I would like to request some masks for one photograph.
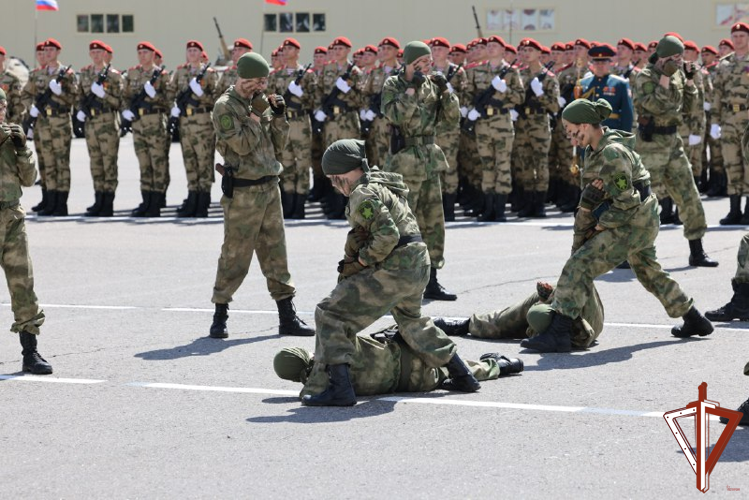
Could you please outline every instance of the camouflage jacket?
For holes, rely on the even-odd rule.
[[[218,96],[216,95],[217,91],[218,75],[214,69],[209,67],[206,72],[200,83],[201,88],[204,93],[199,97],[191,91],[189,84],[192,79],[201,71],[202,65],[198,67],[194,67],[188,64],[184,64],[177,67],[170,79],[167,93],[176,99],[178,95],[184,91],[189,91],[189,102],[187,107],[202,108],[212,108]],[[182,117],[186,117],[183,113]]]
[[[633,93],[636,99],[634,103],[638,117],[652,116],[657,127],[678,126],[682,124],[684,114],[690,114],[704,111],[701,103],[697,101],[698,93],[696,85],[688,85],[684,73],[680,70],[676,71],[670,78],[669,88],[667,89],[660,85],[659,81],[663,73],[657,66],[651,63],[639,72],[635,80],[635,89]]]
[[[279,175],[282,170],[281,164],[276,160],[275,151],[283,151],[288,137],[289,125],[285,115],[275,116],[268,108],[259,123],[250,117],[251,107],[251,100],[241,97],[231,86],[230,89],[219,98],[213,109],[213,122],[217,140],[216,148],[225,160],[225,166],[235,168],[235,177],[245,179],[256,180],[266,176]]]
[[[131,100],[140,93],[146,83],[152,78],[153,74],[158,67],[154,66],[147,71],[139,65],[128,69],[125,79],[125,83],[123,91],[123,99],[122,103],[123,109],[129,108]],[[169,86],[169,73],[162,69],[160,75],[153,85],[157,93],[154,98],[146,96],[143,102],[143,108],[147,109],[152,108],[161,109],[164,113],[168,112],[173,102],[175,97]]]
[[[507,110],[523,103],[525,96],[525,90],[518,70],[514,68],[510,68],[503,78],[507,85],[507,90],[503,93],[496,91],[493,92],[492,100],[487,108],[494,108],[498,111],[490,116],[496,117],[500,116],[499,110]],[[469,109],[473,107],[476,99],[487,89],[491,87],[493,78],[510,65],[505,62],[496,67],[492,67],[488,61],[472,69],[470,79],[467,83],[466,96],[466,104]]]
[[[369,109],[381,116],[382,105],[381,100],[382,91],[385,81],[396,71],[397,67],[389,67],[379,66],[372,70],[368,77],[362,93],[362,104],[361,106],[364,110]],[[380,106],[373,110],[375,101],[379,101]]]
[[[458,68],[458,65],[448,61],[447,67],[440,68],[435,65],[432,68],[432,74],[442,73],[446,78],[451,75],[449,83],[453,87],[453,91],[458,98],[461,107],[470,103],[469,98],[466,93],[468,89],[468,80],[466,70],[462,67]]]
[[[715,71],[713,86],[714,90],[711,111],[711,124],[721,124],[734,121],[734,117],[739,118],[740,123],[747,123],[747,95],[749,95],[749,54],[739,58],[734,52],[720,61]],[[738,106],[744,106],[742,111]],[[737,111],[733,109],[735,104]]]
[[[604,185],[605,197],[601,204],[607,204],[609,208],[604,210],[597,223],[608,230],[627,224],[634,224],[639,217],[651,217],[652,213],[646,210],[640,210],[641,202],[639,192],[634,188],[634,183],[649,184],[650,175],[642,164],[639,154],[634,151],[636,136],[629,132],[610,129],[604,127],[604,134],[595,150],[587,146],[584,153],[585,172],[598,172],[597,177],[603,181]]]
[[[407,202],[408,189],[399,174],[383,172],[373,166],[370,172],[366,173],[353,185],[346,210],[346,218],[353,229],[363,228],[368,235],[367,241],[359,251],[359,259],[368,266],[382,264],[386,269],[415,268],[429,263],[425,245],[421,243],[398,247],[399,238],[407,236],[419,236],[420,232],[416,219]]]
[[[390,155],[385,170],[393,172],[398,172],[407,180],[426,180],[447,169],[447,163],[444,152],[432,141],[440,128],[454,127],[460,121],[460,111],[458,98],[454,93],[446,92],[440,95],[435,84],[428,77],[415,91],[413,95],[407,95],[407,89],[413,88],[413,83],[406,81],[403,73],[386,79],[382,94],[382,112],[392,124],[399,127],[401,134],[406,138],[406,146],[396,154]]]
[[[6,97],[8,104],[8,109],[6,117],[6,121],[21,122],[25,109],[22,99],[22,86],[19,78],[9,71],[4,71],[0,76],[0,88],[6,93]]]
[[[104,99],[95,96],[92,108],[96,109],[100,109],[105,106],[116,111],[120,110],[122,106],[122,96],[124,84],[124,79],[119,71],[111,67],[107,73],[107,77],[102,84],[106,94]],[[92,93],[91,87],[98,79],[100,70],[96,70],[93,65],[89,65],[81,69],[80,73],[79,90],[78,94],[80,98],[78,105],[79,110],[81,108],[83,101],[88,95]]]
[[[556,76],[552,71],[548,71],[542,82],[542,88],[544,92],[539,98],[533,91],[530,86],[533,79],[539,77],[539,72],[535,71],[531,71],[528,66],[520,70],[520,78],[524,86],[525,93],[523,99],[516,108],[521,115],[523,114],[523,108],[544,108],[548,113],[556,114],[559,110],[559,103],[558,98],[560,95],[559,82]]]
[[[234,85],[238,77],[237,66],[233,65],[225,70],[222,74],[217,84],[215,94],[217,99],[224,93],[233,85]]]
[[[321,108],[325,100],[336,88],[336,81],[346,73],[347,65],[340,67],[334,62],[325,65],[322,74],[318,79],[316,102],[315,108]],[[338,92],[337,99],[341,101],[344,105],[348,107],[348,111],[357,111],[361,106],[361,93],[359,87],[359,80],[362,76],[360,70],[354,65],[347,83],[351,87],[348,93]],[[334,116],[328,116],[328,119],[334,119]]]
[[[49,87],[50,81],[56,79],[60,71],[65,66],[60,63],[58,67],[50,69],[46,67],[33,72],[29,75],[29,80],[23,90],[23,100],[28,109],[35,102],[36,98],[44,94]],[[52,93],[50,100],[50,108],[67,108],[71,110],[72,106],[77,102],[78,93],[78,88],[75,73],[70,68],[61,80],[62,90],[62,95],[58,96]],[[40,110],[40,117],[44,116],[44,110]]]
[[[307,70],[300,82],[303,93],[300,98],[288,91],[289,84],[297,78],[298,72],[305,67],[298,64],[296,68],[285,68],[272,72],[269,77],[268,93],[279,94],[284,96],[288,110],[304,113],[314,110],[316,106],[317,90],[317,78],[315,74],[312,70]]]
[[[683,124],[680,128],[679,133],[684,137],[690,135],[704,136],[706,129],[706,113],[704,107],[708,94],[712,94],[712,84],[708,73],[697,64],[695,74],[693,78],[694,85],[698,91],[695,97],[695,105],[689,110],[685,110],[683,114]]]
[[[36,170],[31,151],[27,146],[17,152],[11,138],[8,137],[0,143],[0,202],[12,202],[20,199],[22,192],[21,187],[29,187],[33,185],[36,179]]]

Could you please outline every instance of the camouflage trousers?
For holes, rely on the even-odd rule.
[[[72,123],[69,115],[52,117],[40,115],[37,121],[34,133],[38,136],[39,141],[37,154],[41,159],[45,172],[44,176],[46,188],[53,191],[70,192],[70,155],[72,136]]]
[[[90,166],[94,189],[98,192],[115,192],[118,184],[118,153],[120,140],[119,129],[119,114],[110,112],[97,115],[86,120],[85,125],[85,137],[90,160]]]
[[[416,217],[422,238],[427,245],[432,265],[435,269],[440,269],[444,266],[445,228],[444,211],[442,201],[442,193],[439,176],[435,175],[424,180],[403,179],[409,189],[408,198],[409,206]]]
[[[0,265],[4,271],[11,301],[11,306],[14,316],[14,322],[10,330],[17,333],[24,332],[39,334],[39,327],[43,324],[45,317],[44,313],[39,309],[37,297],[34,291],[34,281],[32,264],[28,247],[28,239],[25,224],[25,210],[18,204],[0,210],[0,241],[2,245],[0,256]]]
[[[571,168],[574,162],[579,166],[582,162],[574,158],[572,145],[568,139],[560,119],[552,132],[552,138],[549,151],[549,163],[550,179],[555,178],[567,185],[578,186],[579,182],[578,174],[577,176]]]
[[[683,149],[681,137],[675,133],[670,135],[655,134],[651,142],[645,142],[638,137],[636,151],[640,154],[644,165],[650,173],[652,189],[660,199],[664,194],[672,198],[675,204],[679,207],[680,217],[684,224],[683,232],[686,239],[691,240],[703,238],[707,227],[704,210],[699,193],[693,179],[691,167]]]
[[[347,111],[334,116],[329,116],[325,122],[323,131],[324,137],[324,148],[326,148],[339,139],[359,139],[361,135],[360,124],[358,113],[354,111]]]
[[[286,193],[293,194],[293,193],[306,195],[309,191],[310,185],[310,174],[311,162],[310,158],[311,144],[311,128],[309,116],[304,114],[297,118],[289,119],[289,136],[284,150],[281,155],[281,159],[284,169],[280,177],[282,190]]]
[[[703,142],[702,160],[703,166],[709,164],[710,168],[711,174],[720,174],[725,172],[724,163],[720,139],[713,139],[709,132],[709,127],[706,133]],[[708,150],[709,149],[710,156],[708,160]]]
[[[215,135],[210,112],[186,116],[180,116],[179,121],[180,140],[182,151],[183,161],[185,166],[188,191],[210,192],[214,181]],[[167,151],[170,142],[167,136]],[[166,170],[168,174],[168,164]]]
[[[682,130],[683,127],[680,127],[679,130],[685,154],[691,166],[693,176],[698,178],[701,176],[703,167],[702,159],[703,147],[703,141],[696,145],[689,146],[689,130]]]
[[[629,262],[638,281],[661,302],[669,316],[674,318],[684,316],[693,304],[692,299],[686,296],[678,284],[667,272],[663,271],[657,259],[654,243],[659,231],[658,204],[656,196],[650,195],[639,208],[643,216],[637,219],[642,222],[636,226],[630,224],[602,231],[584,243],[566,262],[556,288],[551,309],[574,319],[580,316],[584,306],[593,291],[593,279],[613,269],[625,260]]]
[[[745,234],[741,240],[737,256],[737,269],[735,277],[735,281],[739,283],[749,283],[749,234]]]
[[[722,124],[720,143],[724,162],[724,168],[726,172],[728,181],[727,190],[728,195],[749,195],[749,163],[744,155],[742,145],[742,139],[747,123],[744,111],[739,115],[730,116],[728,121]]]
[[[224,214],[224,240],[219,261],[212,299],[212,303],[229,303],[247,275],[254,253],[257,255],[261,270],[266,279],[268,289],[273,300],[277,301],[295,296],[295,290],[288,268],[284,225],[279,187],[277,182],[268,182],[255,186],[235,188],[232,198],[222,196],[221,203]]]
[[[458,167],[458,155],[460,136],[460,130],[454,130],[437,135],[435,142],[444,153],[447,161],[447,169],[439,172],[441,186],[444,193],[449,194],[453,194],[457,193],[459,182]]]
[[[508,194],[512,191],[510,161],[514,140],[514,134],[513,125],[508,112],[484,119],[479,119],[475,126],[477,146],[482,168],[481,188],[484,193],[491,194]]]
[[[549,180],[548,153],[551,141],[551,131],[549,127],[549,119],[546,114],[540,113],[524,117],[519,117],[515,125],[515,139],[513,147],[517,154],[517,165],[515,173],[515,179],[519,187],[523,188],[527,192],[544,192],[548,190]]]
[[[35,131],[33,135],[33,139],[34,149],[36,153],[37,166],[39,173],[41,185],[46,190],[46,174],[44,166],[44,161],[43,157],[41,153],[42,143],[40,139],[40,134]]]
[[[140,117],[132,126],[134,147],[140,169],[140,191],[157,192],[164,192],[168,173],[167,153],[169,145],[166,128],[167,119],[165,114],[158,113]]]
[[[319,178],[324,177],[321,161],[325,149],[323,145],[323,134],[311,134],[311,164],[314,177]]]
[[[366,141],[369,161],[370,165],[384,166],[389,156],[390,144],[390,129],[387,119],[378,116],[372,123],[369,136]],[[370,151],[373,156],[369,157]]]
[[[467,182],[472,186],[480,189],[482,177],[482,164],[478,149],[476,138],[472,137],[465,133],[461,133],[459,141],[458,164],[458,174],[466,177]]]
[[[322,365],[351,364],[355,362],[355,348],[353,340],[357,333],[366,328],[389,312],[398,324],[402,338],[415,353],[427,366],[434,368],[444,366],[457,351],[457,347],[441,330],[436,327],[431,319],[421,315],[422,294],[429,279],[430,269],[428,263],[410,268],[389,269],[379,265],[369,267],[358,273],[339,282],[330,294],[318,304],[315,313],[316,337],[315,357]]]

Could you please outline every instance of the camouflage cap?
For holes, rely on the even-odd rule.
[[[566,106],[562,114],[563,119],[574,124],[597,124],[608,118],[612,111],[611,105],[605,99],[599,99],[594,102],[581,98],[574,101]]]
[[[403,50],[404,63],[408,65],[412,63],[417,59],[423,56],[427,55],[431,55],[431,50],[428,45],[423,42],[419,41],[412,41],[407,44]]]
[[[343,139],[335,142],[324,152],[322,160],[322,167],[325,175],[335,175],[344,174],[361,167],[365,171],[369,170],[368,163],[366,158],[365,141],[356,139]]]
[[[283,349],[276,354],[273,361],[274,370],[281,379],[297,382],[304,382],[307,377],[307,373],[312,366],[313,362],[312,357],[308,351],[302,348],[294,347]]]
[[[543,332],[548,328],[551,323],[553,310],[550,305],[539,303],[530,307],[526,315],[527,320],[529,325],[534,332],[539,333]]]
[[[239,59],[237,63],[237,73],[239,77],[244,79],[259,78],[263,78],[269,76],[270,68],[266,60],[265,60],[260,54],[254,53],[244,53]]]
[[[662,38],[658,43],[656,47],[656,53],[660,59],[683,53],[684,51],[684,44],[676,36],[669,35]]]

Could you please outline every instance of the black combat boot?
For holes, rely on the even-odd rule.
[[[483,213],[478,216],[478,222],[493,222],[496,220],[495,207],[494,205],[495,201],[494,194],[490,193],[484,193],[483,198],[484,198],[483,207],[484,205]]]
[[[505,213],[507,198],[507,194],[495,194],[494,197],[495,221],[500,222],[506,222],[507,220]]]
[[[524,207],[525,199],[525,193],[523,188],[516,186],[513,190],[510,196],[511,207],[510,208],[512,212],[518,212]]]
[[[545,204],[546,196],[546,191],[540,191],[535,193],[535,200],[533,208],[533,212],[531,215],[532,218],[546,218]]]
[[[681,338],[691,337],[695,335],[704,336],[710,335],[714,330],[712,323],[706,318],[693,306],[683,317],[684,323],[681,325],[673,327],[671,331],[673,336]]]
[[[444,219],[446,222],[450,222],[455,221],[455,206],[457,197],[457,193],[443,193],[442,198],[443,205]]]
[[[210,328],[209,338],[227,338],[229,335],[227,326],[228,314],[228,304],[217,303],[215,306],[215,310],[213,318],[213,322]]]
[[[204,218],[208,217],[208,212],[211,202],[210,195],[210,191],[199,191],[197,194],[197,201],[194,216],[198,218]]]
[[[150,203],[143,217],[160,217],[161,202],[164,197],[164,193],[152,191],[150,194]]]
[[[432,267],[430,271],[430,279],[425,289],[423,297],[425,299],[448,301],[452,301],[457,300],[457,295],[451,293],[445,290],[445,288],[437,281],[437,269]]]
[[[741,219],[740,224],[743,225],[749,225],[749,196],[747,196],[746,199],[744,212]]]
[[[558,313],[554,311],[552,322],[546,330],[531,338],[522,340],[520,345],[525,348],[535,350],[539,352],[571,352],[572,318]]]
[[[690,249],[689,264],[690,266],[701,267],[716,267],[720,264],[708,256],[703,249],[702,243],[702,239],[697,239],[693,240],[688,240]]]
[[[535,198],[535,192],[531,191],[523,191],[523,198],[519,202],[518,218],[524,218],[531,217],[534,213],[536,209]]]
[[[711,321],[717,321],[726,322],[738,319],[741,321],[749,321],[749,283],[737,283],[735,279],[732,279],[732,285],[734,293],[731,299],[727,304],[720,308],[712,311],[707,311],[704,316]]]
[[[305,206],[307,198],[306,194],[299,194],[295,194],[294,210],[289,219],[298,220],[302,220],[306,218]]]
[[[477,217],[483,213],[485,208],[485,200],[483,192],[472,187],[471,186],[470,192],[467,203],[465,206],[465,215],[471,217]]]
[[[68,212],[67,199],[68,201],[69,192],[65,191],[65,192],[58,191],[57,194],[54,212],[53,211],[52,215],[57,216],[67,216]]]
[[[151,203],[151,191],[141,191],[143,202],[131,212],[131,217],[145,217],[145,215],[148,210]]]
[[[448,370],[449,378],[443,381],[441,388],[447,390],[465,392],[469,393],[478,391],[482,387],[463,360],[462,360],[456,352],[445,366]]]
[[[47,199],[44,207],[39,210],[38,215],[45,216],[50,216],[54,214],[56,208],[58,193],[58,191],[54,190],[47,190]]]
[[[188,191],[188,196],[181,207],[177,211],[177,217],[181,218],[190,217],[194,217],[197,209],[198,197],[198,191]]]
[[[742,220],[741,205],[741,195],[730,195],[729,200],[730,206],[730,210],[726,217],[720,220],[720,225],[740,225]]]
[[[470,321],[468,318],[464,319],[453,320],[444,318],[438,318],[433,319],[434,324],[444,332],[447,336],[464,336],[469,334],[469,325]]]
[[[722,197],[726,196],[727,184],[727,177],[725,173],[719,173],[711,172],[711,177],[709,182],[710,186],[706,194],[709,197]]]
[[[285,299],[277,301],[277,305],[279,314],[279,335],[304,336],[315,336],[315,330],[307,326],[306,323],[297,316],[294,305],[292,301],[292,296]]]
[[[329,384],[325,391],[316,396],[306,395],[302,398],[302,405],[307,406],[352,406],[356,404],[356,396],[349,374],[349,366],[346,364],[327,365],[327,370],[329,378]]]
[[[85,215],[88,216],[98,216],[101,209],[102,204],[103,200],[103,191],[95,191],[95,203],[91,206],[87,207]]]
[[[32,211],[37,212],[43,211],[46,206],[48,200],[48,196],[46,188],[42,188],[42,200],[36,205],[32,207]]]
[[[739,421],[739,425],[745,426],[749,426],[749,399],[748,399],[738,407],[736,411],[743,413],[742,419]],[[720,422],[726,424],[730,421],[724,417],[720,417]]]
[[[105,191],[102,195],[102,203],[101,208],[98,215],[101,217],[109,217],[113,216],[113,205],[115,194],[113,191]]]
[[[283,215],[284,219],[289,219],[294,211],[295,199],[294,193],[287,193],[282,191],[281,196]]]
[[[661,208],[660,216],[660,224],[664,225],[667,224],[671,224],[675,223],[676,216],[674,212],[674,206],[672,198],[666,197],[659,200],[659,204]]]
[[[560,212],[565,213],[569,213],[574,212],[578,205],[581,193],[580,188],[575,185],[571,184],[567,184],[565,187],[567,193],[565,197],[566,201],[565,203],[558,206]]]
[[[20,333],[20,342],[23,348],[22,353],[23,357],[22,368],[23,372],[28,372],[37,375],[53,374],[53,370],[51,366],[37,351],[37,336],[24,331]]]
[[[480,360],[492,359],[496,361],[500,369],[500,376],[508,375],[522,372],[524,369],[524,364],[522,360],[515,358],[508,358],[497,353],[486,353],[481,356]]]

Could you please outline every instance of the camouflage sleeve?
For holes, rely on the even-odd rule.
[[[505,78],[508,88],[504,98],[505,104],[504,108],[512,108],[521,105],[525,99],[525,89],[518,70],[512,69],[507,74]]]
[[[397,126],[401,126],[409,121],[417,110],[419,105],[418,99],[416,95],[409,95],[399,89],[398,80],[398,76],[392,76],[387,79],[384,85],[382,93],[382,113],[390,122]]]
[[[113,109],[120,109],[122,104],[123,88],[124,81],[120,73],[110,73],[104,85],[106,94],[105,99],[106,103]]]
[[[71,68],[63,77],[61,81],[62,91],[62,95],[58,96],[53,94],[52,99],[61,101],[68,106],[74,106],[78,100],[79,94],[79,87],[77,78],[75,73]]]
[[[705,96],[702,75],[698,73],[695,76],[694,85],[696,92],[694,96],[690,101],[690,105],[689,109],[685,108],[684,118],[687,126],[691,134],[703,137],[706,129],[706,116],[704,108]]]
[[[181,89],[178,86],[180,73],[180,69],[176,69],[172,75],[169,75],[165,72],[167,76],[162,75],[155,86],[157,91],[163,95],[163,101],[167,109],[171,108],[177,96]],[[159,98],[158,93],[156,98]]]
[[[275,152],[281,152],[285,149],[288,139],[290,127],[285,114],[278,116],[274,114],[270,124],[270,133]]]
[[[466,72],[465,83],[464,89],[462,95],[459,96],[460,100],[460,105],[468,107],[470,109],[473,105],[473,103],[479,91],[478,90],[474,79],[475,71],[471,70]]]
[[[22,93],[22,86],[20,81],[16,78],[12,82],[9,87],[7,94],[8,106],[8,121],[15,121],[20,122],[25,112],[26,107],[24,105]]]
[[[559,110],[559,84],[558,80],[555,76],[549,75],[543,82],[543,86],[544,94],[538,98],[539,103],[548,111],[552,113],[557,113]]]
[[[231,108],[231,105],[224,102],[220,102],[215,105],[213,115],[214,128],[218,139],[224,141],[231,150],[240,156],[247,156],[254,150],[259,147],[263,132],[262,125],[247,117],[242,117]]]
[[[24,147],[24,149],[16,152],[16,167],[20,184],[24,187],[29,187],[33,185],[36,179],[37,174],[31,150],[27,147]]]
[[[574,254],[583,244],[585,242],[588,231],[595,227],[597,222],[591,211],[587,210],[580,210],[575,211],[573,230],[573,243],[571,253]]]
[[[656,79],[655,73],[652,78],[648,75],[641,72],[636,79],[636,93],[638,97],[638,106],[643,109],[646,113],[654,115],[677,114],[682,106],[682,97],[680,92],[671,85],[668,89],[664,88]]]
[[[301,81],[301,85],[303,90],[302,101],[302,105],[304,110],[310,111],[315,109],[317,102],[317,97],[318,93],[317,86],[317,79],[315,73],[309,70],[308,70]]]
[[[459,100],[455,93],[445,91],[440,97],[440,113],[438,119],[439,124],[441,125],[450,127],[457,126],[461,117]]]
[[[358,110],[362,104],[362,93],[360,87],[360,80],[365,76],[355,67],[351,74],[348,82],[350,86],[350,89],[348,93],[339,92],[338,97],[351,108]]]
[[[382,201],[373,193],[368,193],[364,190],[357,190],[349,201],[351,222],[354,227],[361,226],[368,232],[370,236],[366,245],[359,250],[359,259],[368,266],[384,261],[397,245],[400,235],[396,225],[388,209]]]
[[[35,80],[33,72],[31,73],[28,81],[22,90],[22,101],[24,105],[27,109],[31,107],[35,100],[37,91],[36,89]]]
[[[626,224],[635,215],[636,209],[640,204],[639,196],[632,183],[632,168],[630,160],[615,148],[609,146],[604,149],[603,153],[605,161],[600,173],[600,177],[604,183],[604,190],[612,206],[601,215],[598,224],[607,229],[612,229]]]
[[[471,101],[466,96],[467,92],[468,82],[466,71],[462,68],[460,68],[452,79],[451,83],[457,96],[459,100],[459,106],[465,106],[469,105]]]
[[[217,97],[216,92],[218,85],[218,73],[213,68],[209,68],[204,77],[201,85],[204,92],[203,96],[199,98],[201,105],[210,106],[214,103]]]

